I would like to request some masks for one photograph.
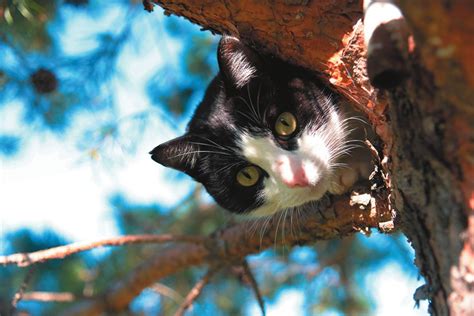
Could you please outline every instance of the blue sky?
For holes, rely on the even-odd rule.
[[[170,206],[174,205],[187,195],[195,184],[189,180],[178,179],[150,159],[148,152],[158,144],[180,134],[185,128],[186,118],[171,127],[165,113],[155,108],[154,118],[145,125],[139,139],[108,140],[105,151],[92,160],[89,152],[85,152],[76,146],[77,130],[72,130],[59,136],[52,133],[30,133],[24,147],[13,159],[0,156],[0,236],[25,226],[33,229],[52,228],[72,241],[92,240],[116,235],[117,231],[108,202],[111,195],[124,191],[131,202],[148,203],[158,203]],[[155,72],[166,63],[179,63],[176,57],[182,43],[162,32],[159,40],[150,32],[139,32],[143,29],[159,28],[160,20],[165,18],[159,11],[149,15],[143,12],[134,27],[140,39],[127,45],[119,58],[119,72],[111,82],[111,88],[116,97],[117,117],[124,120],[151,108],[145,92],[146,83]],[[390,264],[377,271],[368,274],[364,279],[368,292],[373,294],[377,303],[376,315],[427,315],[425,302],[419,310],[413,309],[414,303],[412,296],[416,288],[422,284],[414,275],[407,275],[398,265]],[[119,7],[112,7],[105,16],[99,18],[71,10],[65,10],[64,30],[61,34],[61,46],[64,51],[75,54],[93,48],[96,44],[93,35],[99,30],[109,28],[124,16]],[[278,301],[269,307],[268,315],[291,315],[302,308],[305,300],[300,291],[288,290],[282,293]],[[24,128],[21,118],[24,110],[19,102],[14,101],[0,108],[0,132],[13,131],[20,134]],[[78,127],[91,125],[87,116],[79,115],[74,125]],[[260,315],[257,306],[253,303],[249,308],[249,315]],[[0,239],[0,254],[5,249]],[[132,153],[127,149],[131,146],[135,147]],[[324,315],[332,315],[330,311]]]

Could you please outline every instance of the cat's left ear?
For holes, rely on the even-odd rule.
[[[256,77],[257,73],[262,66],[262,62],[261,59],[255,51],[241,42],[239,39],[229,36],[223,36],[220,41],[218,47],[218,61],[220,70],[224,77],[224,80],[226,84],[226,88],[233,89],[240,89],[250,82],[252,78]]]
[[[198,180],[198,163],[200,154],[199,153],[199,145],[194,141],[194,137],[188,133],[184,135],[176,138],[162,144],[154,148],[150,153],[153,160],[165,166],[184,172],[189,175]]]

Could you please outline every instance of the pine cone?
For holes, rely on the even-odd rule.
[[[30,75],[30,80],[32,83],[36,92],[40,94],[45,94],[50,93],[56,90],[58,86],[58,81],[56,76],[51,70],[43,68],[39,68],[39,69]]]

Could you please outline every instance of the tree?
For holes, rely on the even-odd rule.
[[[430,299],[432,315],[461,315],[471,312],[469,278],[472,269],[473,234],[469,211],[474,209],[472,156],[474,151],[472,140],[474,113],[469,101],[474,99],[471,56],[473,50],[471,38],[473,23],[465,22],[474,9],[467,1],[454,4],[438,1],[427,2],[419,7],[409,0],[398,3],[414,37],[405,38],[401,29],[390,32],[408,42],[400,47],[402,62],[401,81],[387,83],[390,89],[376,90],[371,87],[365,73],[365,47],[363,43],[361,18],[363,14],[360,2],[330,1],[285,1],[271,4],[255,1],[155,1],[170,14],[181,15],[213,32],[237,35],[245,42],[263,51],[314,70],[327,82],[353,102],[354,106],[366,113],[380,138],[380,144],[375,144],[374,153],[380,160],[381,189],[371,193],[373,205],[364,200],[350,208],[347,196],[333,199],[306,218],[302,229],[294,235],[289,234],[283,243],[289,246],[340,237],[374,228],[391,231],[394,224],[410,239],[417,256],[417,265],[428,283],[416,293],[417,299]],[[249,224],[239,224],[219,230],[208,238],[192,240],[171,248],[159,248],[160,253],[131,272],[121,281],[103,289],[103,296],[76,306],[74,312],[88,315],[124,310],[133,298],[156,280],[174,273],[185,267],[207,263],[211,265],[209,272],[197,285],[196,292],[222,264],[240,268],[250,284],[255,283],[244,259],[246,255],[274,245],[281,219],[274,218],[262,237],[246,234]],[[386,50],[388,63],[394,62]],[[291,229],[284,221],[282,229]],[[252,286],[257,294],[258,286]],[[366,208],[360,209],[361,202]]]
[[[156,1],[169,12],[184,16],[192,21],[217,32],[234,34],[265,51],[322,73],[337,90],[351,98],[356,106],[367,114],[383,143],[384,168],[388,176],[393,209],[397,214],[397,224],[411,241],[417,257],[416,263],[428,283],[418,294],[429,299],[431,313],[438,315],[462,315],[472,313],[471,292],[468,277],[473,271],[473,223],[471,219],[474,208],[473,154],[474,110],[472,103],[474,92],[472,53],[474,49],[471,36],[474,25],[466,19],[474,12],[473,2],[411,1],[399,1],[399,6],[414,36],[408,40],[415,42],[405,58],[407,81],[383,92],[368,88],[364,72],[360,69],[364,54],[359,21],[363,17],[359,2],[332,2],[287,1],[271,4],[256,2]]]

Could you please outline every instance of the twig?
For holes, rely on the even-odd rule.
[[[250,268],[246,259],[244,259],[242,263],[242,266],[244,270],[244,275],[249,279],[251,287],[256,297],[263,316],[265,316],[266,315],[264,303],[258,284]]]
[[[34,292],[27,292],[23,294],[22,300],[25,301],[29,301],[52,302],[72,302],[78,299],[83,298],[82,296],[78,297],[72,293],[68,292],[48,292],[36,291]]]
[[[201,293],[205,285],[207,285],[214,274],[219,270],[220,266],[216,267],[214,267],[209,269],[207,273],[197,282],[188,294],[184,300],[184,301],[178,309],[175,314],[175,316],[183,316],[185,312],[199,296]]]
[[[171,288],[161,283],[156,283],[150,287],[150,289],[161,295],[169,298],[178,303],[180,303],[185,300],[184,299],[178,292]]]
[[[164,234],[162,235],[132,235],[116,237],[90,242],[80,242],[38,251],[30,253],[18,253],[6,256],[0,256],[0,265],[16,264],[21,267],[25,267],[35,263],[42,262],[53,259],[62,259],[76,253],[107,246],[120,246],[128,244],[156,243],[177,242],[195,243],[199,244],[205,241],[205,237],[197,236],[191,236]]]
[[[11,304],[10,315],[14,315],[18,304],[22,299],[24,295],[24,293],[30,282],[35,270],[36,270],[34,266],[28,270],[20,287],[13,297]]]

